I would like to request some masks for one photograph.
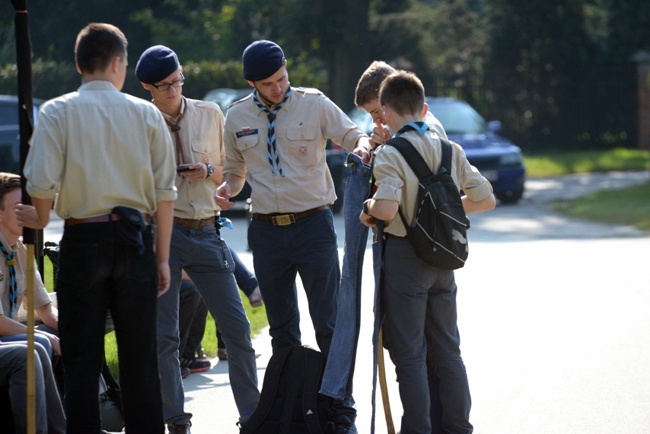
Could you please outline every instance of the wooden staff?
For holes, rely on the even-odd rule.
[[[379,380],[384,411],[387,427],[388,434],[395,434],[395,430],[390,403],[387,386],[384,357],[383,336],[383,329],[380,329],[379,333],[378,348],[378,366]]]
[[[33,131],[33,108],[32,85],[31,50],[26,0],[11,0],[15,10],[14,20],[15,24],[18,83],[19,120],[20,135],[21,175],[29,148],[29,140]],[[27,434],[35,434],[36,430],[35,415],[35,369],[34,318],[34,303],[33,299],[34,287],[34,275],[35,247],[40,237],[40,231],[25,228],[23,232],[23,241],[27,247],[27,282],[26,295],[28,318],[27,327],[28,331],[27,360],[27,400],[26,404],[27,414]],[[24,177],[21,176],[22,182],[22,203],[31,204],[31,198],[26,194]]]

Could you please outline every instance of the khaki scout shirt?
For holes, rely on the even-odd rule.
[[[202,162],[218,166],[222,165],[225,158],[223,139],[224,116],[219,106],[214,103],[184,98],[181,110],[183,116],[179,123],[181,140],[183,145],[184,163],[189,164]],[[174,216],[189,219],[204,219],[214,216],[220,210],[214,199],[214,192],[217,187],[216,183],[210,179],[193,180],[176,175],[176,185],[178,189],[178,197],[174,204]],[[170,116],[163,114],[166,119],[175,122]],[[175,140],[173,133],[171,140]]]
[[[277,114],[275,121],[276,144],[284,177],[277,172],[273,174],[270,167],[267,148],[268,122],[267,114],[256,105],[251,95],[235,103],[229,110],[226,117],[225,128],[226,160],[223,173],[231,173],[246,178],[251,187],[252,208],[257,213],[286,213],[299,212],[333,203],[336,199],[335,189],[329,169],[326,163],[326,138],[330,139],[350,152],[355,148],[359,139],[366,136],[331,100],[315,89],[292,88],[292,94]]]
[[[397,201],[406,219],[410,223],[414,221],[419,186],[419,182],[415,174],[398,150],[391,146],[381,145],[375,152],[373,172],[377,189],[373,198]],[[451,175],[456,185],[473,201],[479,201],[491,195],[491,188],[489,184],[476,168],[470,165],[462,147],[452,141]],[[437,172],[441,163],[442,151],[440,141],[437,135],[427,130],[422,137],[415,131],[408,131],[400,136],[409,141],[429,164],[433,172]],[[387,223],[385,232],[401,237],[406,236],[406,230],[398,214],[393,220]]]
[[[17,314],[19,306],[23,302],[27,285],[27,263],[27,247],[19,240],[16,244],[15,248],[16,252],[15,257],[16,263],[14,266],[16,274],[18,294],[17,302],[12,313],[13,319],[17,320],[18,316]],[[8,267],[5,263],[4,256],[0,254],[0,314],[9,317],[9,274]],[[34,266],[34,306],[36,309],[44,306],[51,302],[51,300],[42,282],[38,269]],[[0,241],[9,253],[14,250],[7,242],[3,235],[0,232]]]
[[[126,206],[151,214],[156,211],[157,202],[176,200],[174,152],[170,135],[159,110],[149,102],[118,91],[110,82],[97,80],[83,84],[78,90],[49,101],[41,107],[24,171],[27,182],[27,192],[34,198],[53,199],[58,192],[55,209],[60,218],[84,218],[110,213],[115,206]]]

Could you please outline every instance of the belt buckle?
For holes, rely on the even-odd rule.
[[[285,215],[272,216],[272,223],[277,226],[284,226],[289,225],[296,222],[294,214],[283,214]]]
[[[189,223],[188,226],[190,229],[200,229],[201,227],[201,221],[199,220],[189,220],[188,223]]]

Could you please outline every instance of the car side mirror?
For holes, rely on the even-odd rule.
[[[495,133],[501,130],[502,129],[502,125],[501,121],[493,120],[494,121],[489,121],[487,125],[489,130],[490,131]]]

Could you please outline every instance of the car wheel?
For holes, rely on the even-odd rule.
[[[505,192],[499,192],[495,194],[496,196],[502,204],[514,204],[518,202],[522,198],[523,194],[523,187],[522,189],[503,191]]]

